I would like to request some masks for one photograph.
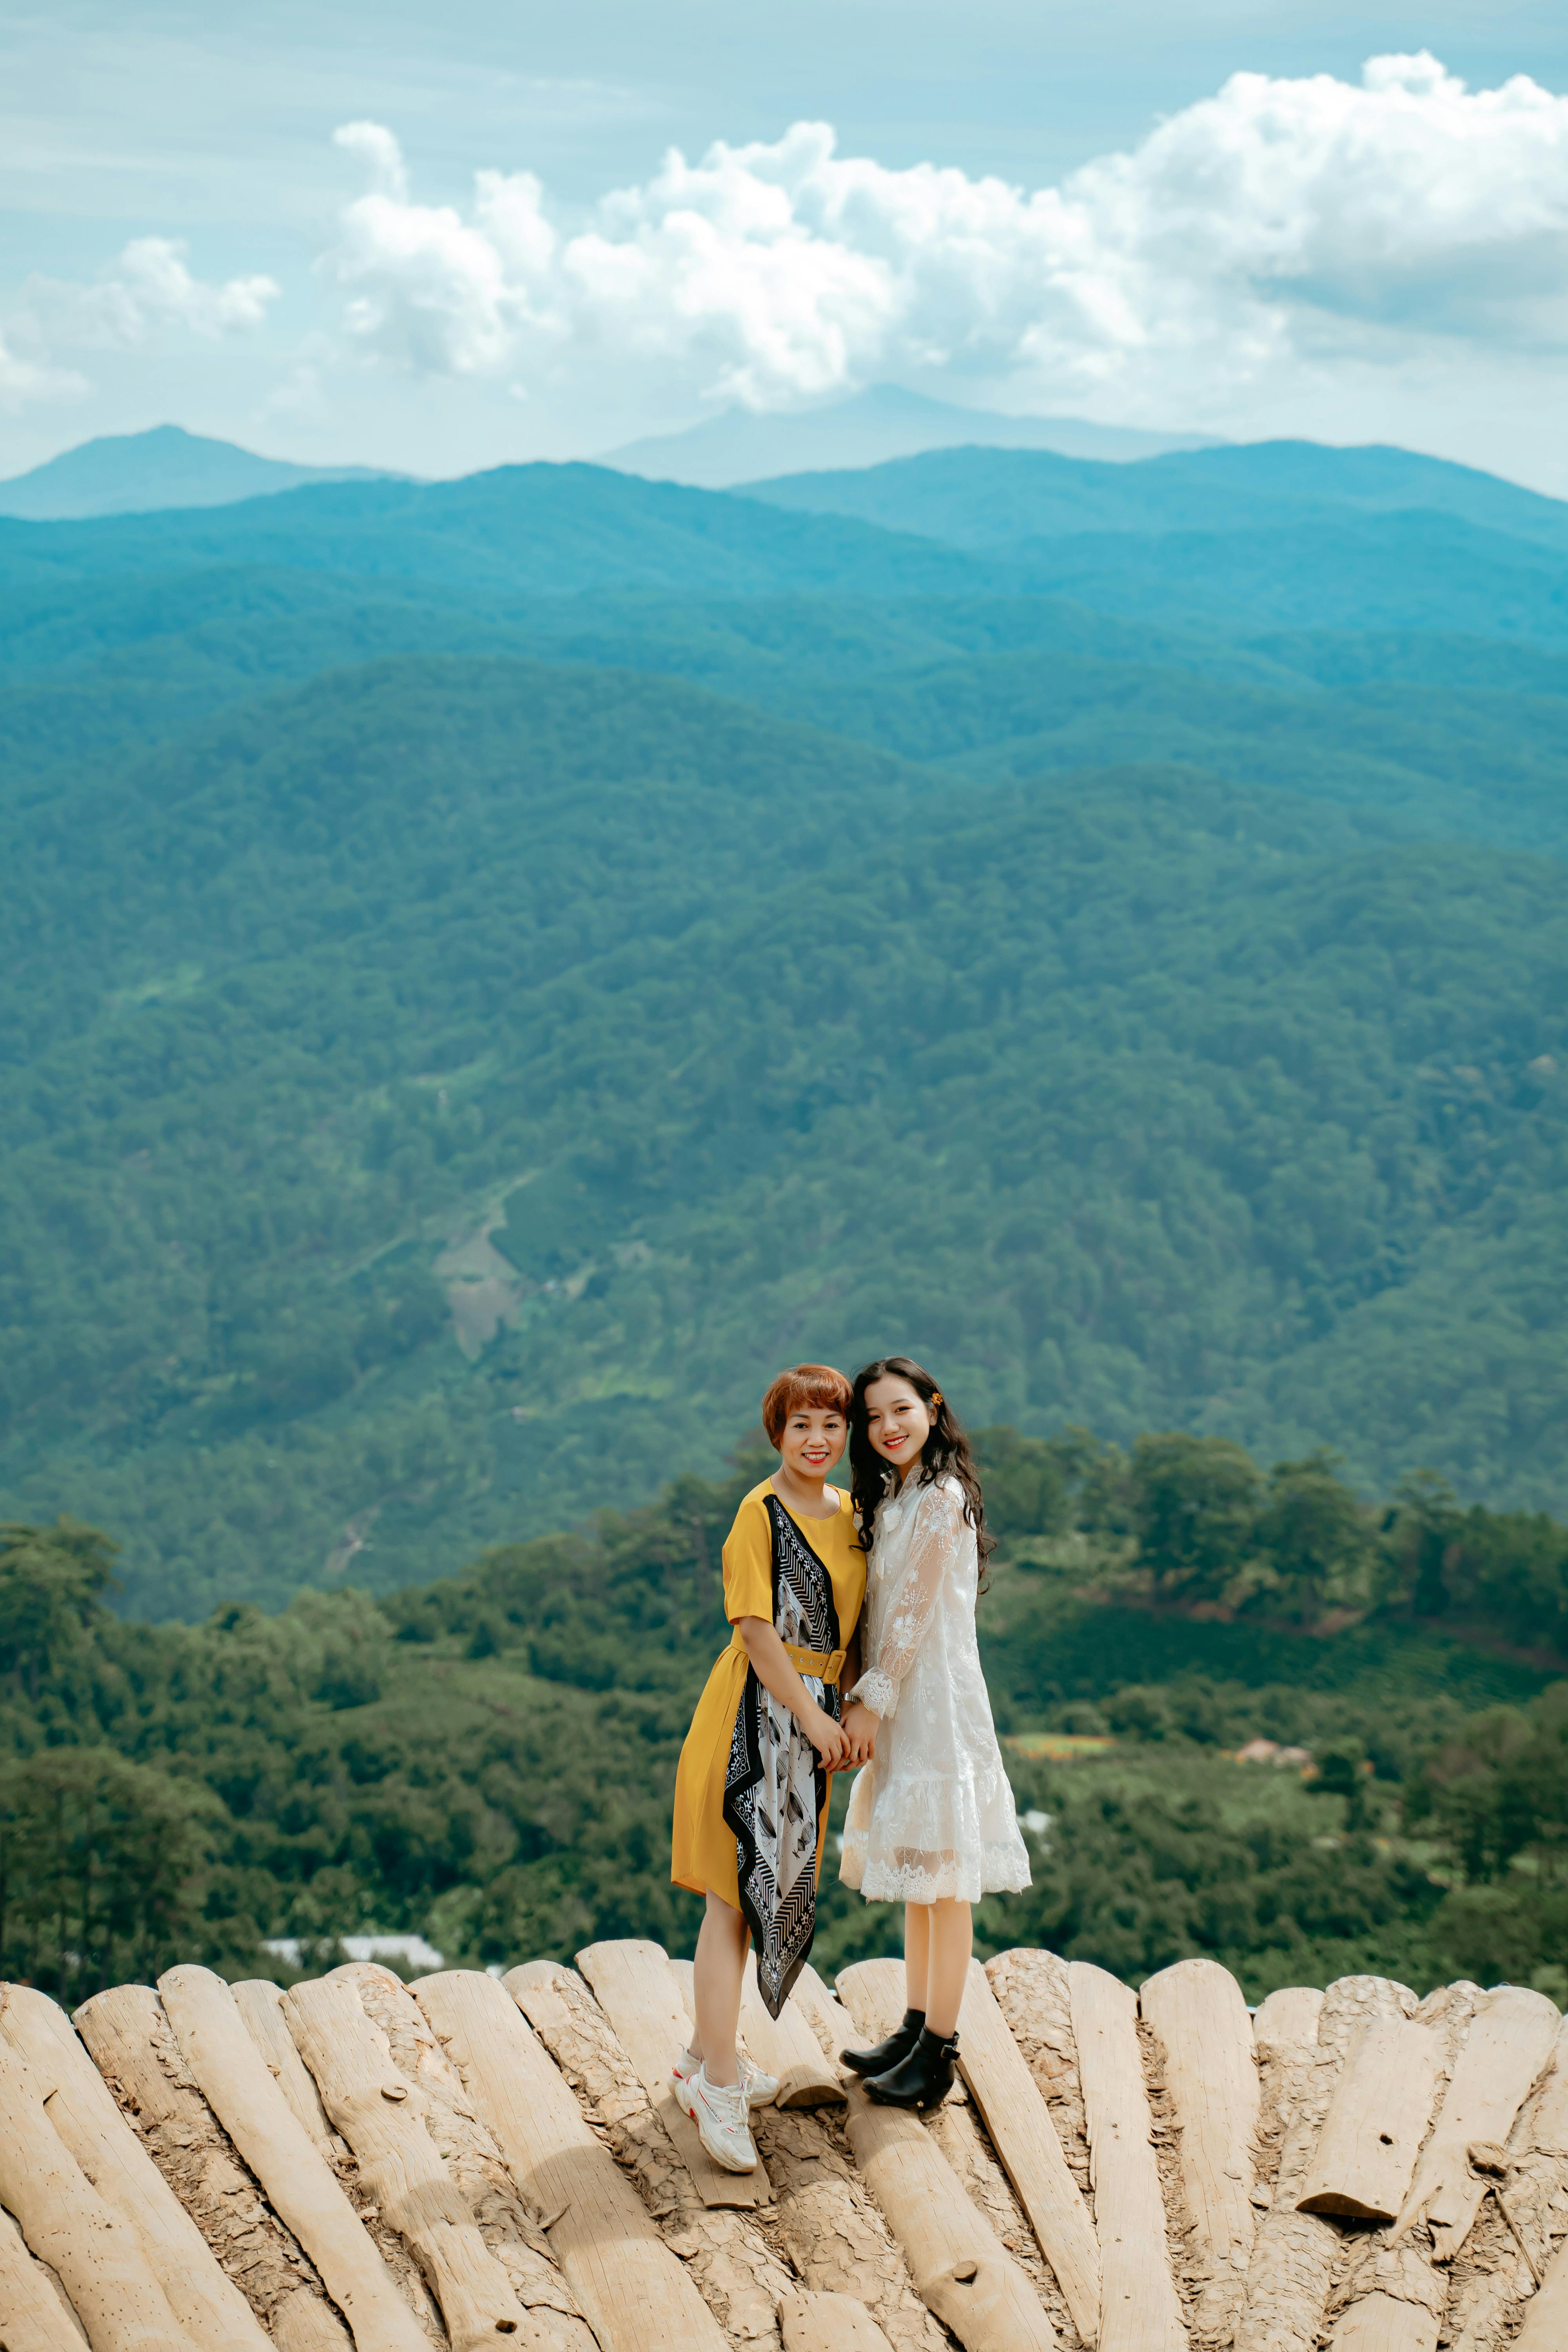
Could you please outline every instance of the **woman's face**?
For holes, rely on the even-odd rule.
[[[785,1466],[801,1477],[810,1480],[820,1479],[843,1457],[848,1429],[845,1415],[837,1408],[825,1409],[803,1405],[788,1416],[777,1447]]]
[[[865,1392],[868,1433],[873,1451],[901,1470],[917,1461],[934,1423],[934,1412],[907,1379],[891,1373],[871,1383]]]

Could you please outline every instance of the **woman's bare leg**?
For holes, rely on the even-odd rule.
[[[926,2011],[930,1958],[931,1909],[927,1906],[905,1904],[905,1937],[906,2000],[908,2008],[922,2012]]]
[[[944,1900],[923,1909],[929,1924],[929,1956],[926,1977],[926,2025],[929,2032],[945,2041],[956,2031],[972,1950],[972,1911],[967,1901]]]
[[[710,1890],[706,1895],[706,1912],[696,1948],[693,1990],[696,2015],[690,2052],[703,2063],[709,2082],[717,2085],[734,2084],[739,2077],[735,2042],[743,1985],[748,1931],[742,1914]]]

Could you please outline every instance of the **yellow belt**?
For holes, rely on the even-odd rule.
[[[847,1655],[847,1650],[837,1650],[830,1654],[816,1653],[786,1643],[784,1647],[786,1657],[800,1674],[811,1675],[830,1685],[837,1685]],[[744,1646],[738,1627],[732,1634],[731,1648],[744,1653]]]

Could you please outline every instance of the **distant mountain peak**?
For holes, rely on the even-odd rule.
[[[1103,425],[1078,418],[1010,415],[947,403],[896,384],[878,384],[836,402],[790,414],[760,415],[738,406],[680,432],[640,439],[605,454],[598,462],[616,470],[704,488],[725,488],[793,472],[858,469],[939,449],[968,446],[1044,450],[1065,456],[1120,463],[1176,451],[1224,446],[1203,435]]]
[[[194,434],[175,424],[166,423],[137,433],[96,437],[0,484],[0,516],[34,520],[80,520],[107,515],[226,505],[315,483],[384,478],[376,469],[358,467],[316,467],[268,457],[225,441]]]

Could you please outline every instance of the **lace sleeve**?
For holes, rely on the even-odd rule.
[[[875,1658],[850,1695],[885,1721],[895,1714],[900,1689],[936,1612],[947,1572],[959,1556],[965,1519],[962,1501],[943,1486],[928,1489],[917,1506],[919,1515],[897,1588],[889,1597]]]

